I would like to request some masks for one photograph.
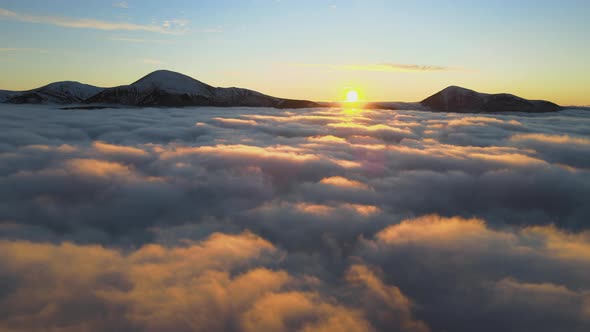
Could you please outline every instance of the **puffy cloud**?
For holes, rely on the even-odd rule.
[[[586,270],[590,267],[590,233],[568,233],[551,226],[535,226],[517,229],[493,229],[481,219],[447,218],[433,215],[403,221],[386,228],[375,235],[374,239],[366,240],[359,250],[360,257],[384,270],[387,280],[395,284],[420,307],[419,314],[434,330],[471,330],[476,328],[483,331],[503,329],[516,329],[542,331],[551,331],[562,328],[572,331],[584,331],[590,324],[587,308],[590,292],[590,285]],[[466,315],[474,319],[471,324],[461,319]],[[495,322],[489,325],[482,326],[480,322]]]
[[[382,280],[375,275],[376,274],[364,265],[352,265],[348,271],[346,277],[352,284],[366,289],[361,300],[375,321],[379,322],[381,330],[394,330],[398,329],[402,331],[426,332],[430,330],[424,322],[414,319],[411,311],[412,307],[412,303],[397,287],[384,284]]]
[[[360,332],[374,330],[358,311],[348,309],[344,307],[324,302],[317,294],[313,293],[289,292],[290,293],[269,294],[256,303],[254,307],[243,315],[241,322],[244,331],[303,331],[307,332],[340,331]]]
[[[299,277],[285,271],[268,268],[281,260],[282,255],[272,244],[247,232],[236,235],[214,234],[200,242],[190,242],[181,247],[167,247],[151,244],[129,252],[94,245],[80,246],[65,242],[59,245],[14,241],[0,241],[0,275],[1,279],[0,306],[3,313],[0,326],[3,330],[23,330],[45,329],[67,331],[137,330],[146,331],[199,331],[218,330],[251,331],[269,330],[278,331],[371,331],[376,329],[367,318],[373,315],[364,307],[329,295],[334,287],[324,286],[313,278]],[[368,290],[358,289],[359,297],[374,291],[383,292],[389,307],[382,310],[385,315],[391,314],[393,328],[402,331],[427,331],[424,323],[412,319],[410,301],[396,288],[382,284],[366,267],[354,266],[348,276],[350,283],[368,285]]]
[[[581,168],[590,169],[590,139],[583,137],[575,137],[567,135],[554,135],[548,134],[534,133],[532,134],[517,134],[512,136],[511,139],[517,146],[533,149],[539,152],[546,160],[571,166]]]
[[[387,110],[207,108],[78,111],[26,105],[0,106],[0,304],[0,329],[29,330],[50,327],[66,330],[303,330],[461,331],[466,330],[588,330],[590,248],[588,230],[590,178],[587,137],[590,133],[590,118],[585,112],[570,110],[553,114],[466,115]]]
[[[322,179],[320,183],[338,187],[349,188],[360,189],[365,190],[370,188],[366,185],[358,181],[346,179],[346,178],[339,176],[333,176],[335,177],[330,177]]]
[[[4,284],[0,305],[3,313],[9,313],[0,323],[3,329],[27,330],[40,328],[97,331],[107,329],[123,329],[157,331],[169,329],[182,330],[202,330],[223,328],[225,317],[230,318],[233,308],[247,308],[249,302],[267,292],[279,289],[290,278],[285,272],[256,268],[243,272],[239,271],[254,263],[260,263],[276,259],[277,251],[271,244],[249,233],[237,235],[215,234],[201,243],[189,243],[183,247],[168,248],[156,245],[149,245],[128,253],[95,245],[81,246],[66,243],[59,245],[4,241],[0,243],[2,250],[2,280],[9,280],[8,285]],[[231,272],[238,272],[237,276],[231,276]]]

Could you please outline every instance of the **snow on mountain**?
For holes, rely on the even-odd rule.
[[[513,95],[504,93],[498,94],[492,94],[482,93],[456,86],[450,86],[431,96],[422,101],[421,104],[429,108],[430,110],[448,112],[471,113],[515,112],[524,112],[535,113],[559,111],[561,107],[551,102],[540,100],[529,100]]]
[[[266,95],[252,90],[237,88],[216,88],[185,75],[167,70],[158,70],[129,85],[109,88],[86,100],[87,103],[119,104],[138,106],[167,106],[171,107],[192,106],[241,106],[264,107],[293,108],[317,107],[316,102],[282,99]]]
[[[7,92],[4,102],[21,104],[24,103],[54,103],[59,104],[80,103],[84,101],[88,98],[103,90],[102,88],[71,81],[66,81],[62,82],[56,82],[33,90],[18,92]],[[2,100],[2,95],[0,92],[0,100]]]
[[[149,74],[132,84],[130,85],[136,88],[139,93],[149,93],[158,90],[176,94],[185,94],[198,95],[210,97],[213,95],[213,87],[192,78],[186,75],[166,70],[159,70]]]
[[[102,88],[71,81],[53,83],[40,88],[22,92],[0,91],[0,102],[12,103],[103,104],[113,105],[178,107],[189,106],[214,106],[227,107],[238,106],[288,108],[336,107],[340,103],[318,103],[310,101],[278,98],[247,89],[233,87],[229,88],[217,88],[199,81],[186,75],[166,70],[157,70],[131,84],[109,88]],[[563,108],[549,101],[535,100],[528,100],[509,94],[486,94],[456,86],[450,86],[418,103],[384,102],[368,103],[367,107],[373,108],[426,110],[444,112],[482,113],[503,112],[549,112],[561,110]]]

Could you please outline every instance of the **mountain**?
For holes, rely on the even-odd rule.
[[[450,86],[420,102],[424,106],[434,111],[445,112],[472,113],[516,112],[538,113],[547,112],[555,112],[563,108],[551,102],[540,100],[528,100],[520,97],[505,93],[499,94],[489,94],[481,93],[461,87],[454,86]]]
[[[241,106],[287,108],[299,108],[316,107],[320,105],[312,101],[284,99],[270,96],[251,90],[239,88],[216,88],[185,75],[170,71],[160,70],[152,73],[129,85],[115,87],[106,89],[87,99],[85,103],[116,104],[139,106],[167,106],[171,107],[190,106]]]
[[[9,99],[11,97],[16,93],[12,91],[0,90],[0,103],[2,103]]]
[[[284,108],[300,108],[319,107],[320,105],[312,101],[287,99],[273,97],[251,90],[239,88],[220,88],[214,87],[179,73],[164,70],[160,70],[149,74],[132,84],[110,88],[101,88],[76,82],[56,82],[43,87],[27,91],[0,91],[0,102],[18,104],[106,104],[110,105],[178,107],[187,106],[222,106],[226,107],[235,106],[267,107]]]
[[[36,89],[21,92],[0,90],[0,103],[13,103],[17,104],[34,103],[88,105],[81,107],[90,109],[120,105],[142,107],[148,106],[171,107],[196,106],[209,106],[230,107],[235,106],[289,108],[342,107],[341,103],[332,102],[320,103],[304,100],[283,99],[267,95],[251,90],[233,87],[229,88],[214,87],[182,74],[165,70],[157,70],[131,84],[108,88],[102,88],[71,81],[53,83]],[[376,102],[364,104],[365,108],[404,110],[423,110],[439,112],[478,113],[511,112],[525,112],[534,113],[558,111],[564,108],[550,102],[539,100],[528,100],[509,94],[491,94],[481,93],[461,87],[450,86],[418,103],[390,102]]]
[[[0,91],[0,102],[19,104],[32,104],[47,103],[64,104],[79,103],[83,102],[88,98],[98,93],[103,90],[102,88],[71,81],[66,81],[62,82],[57,82],[35,89],[21,92],[5,91]]]
[[[402,110],[425,110],[424,106],[417,102],[370,102],[364,105],[365,108],[375,109]]]

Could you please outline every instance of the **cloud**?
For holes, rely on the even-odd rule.
[[[0,48],[0,52],[22,52],[37,51],[41,51],[40,49],[32,48]]]
[[[353,188],[357,189],[368,190],[369,188],[368,186],[361,182],[347,179],[343,177],[339,176],[334,176],[336,177],[331,177],[325,178],[320,181],[320,183],[338,187],[347,188]]]
[[[117,36],[113,36],[108,38],[109,40],[122,42],[135,43],[148,43],[165,44],[169,44],[174,42],[170,40],[154,39],[150,39],[131,37]]]
[[[281,261],[280,251],[267,241],[250,233],[246,232],[237,235],[214,234],[199,242],[189,242],[177,247],[166,247],[152,244],[127,252],[96,246],[82,246],[66,243],[56,245],[26,242],[0,241],[0,277],[0,307],[4,313],[0,328],[10,330],[59,329],[65,331],[139,330],[158,331],[164,330],[187,331],[204,330],[271,331],[371,331],[376,330],[367,318],[371,314],[365,307],[333,298],[329,294],[331,287],[324,285],[315,278],[294,275],[284,270],[269,268]],[[381,309],[384,314],[396,319],[391,326],[402,331],[427,331],[425,324],[413,318],[409,299],[395,287],[383,284],[367,267],[354,266],[347,278],[351,283],[362,286],[353,290],[359,295],[382,296],[388,307]]]
[[[550,227],[538,226],[516,230],[497,230],[490,227],[481,219],[448,218],[431,215],[404,221],[386,228],[362,246],[360,255],[369,263],[380,267],[387,276],[386,281],[393,282],[419,305],[423,305],[421,314],[434,330],[470,330],[460,317],[471,316],[478,317],[471,327],[484,331],[490,331],[517,326],[527,330],[550,331],[566,326],[568,330],[581,331],[588,326],[587,302],[590,298],[585,271],[590,263],[589,233],[572,234]],[[417,283],[414,278],[429,275],[427,284]],[[478,325],[483,321],[496,322],[485,326]],[[529,313],[535,313],[535,319],[528,317]],[[486,311],[480,310],[483,302]]]
[[[5,105],[0,105],[0,316],[0,329],[23,330],[58,327],[64,330],[278,330],[495,331],[499,330],[588,331],[590,242],[587,199],[590,195],[590,175],[586,156],[589,152],[590,118],[585,111],[570,110],[549,114],[454,114],[413,111],[318,109],[281,110],[265,108],[184,108],[104,109],[93,111],[63,110],[47,105]]]
[[[392,330],[399,329],[405,331],[426,332],[430,331],[429,327],[423,322],[414,318],[412,311],[413,303],[397,287],[386,285],[374,272],[364,265],[355,264],[350,267],[346,274],[346,279],[354,285],[366,289],[360,302],[363,302],[367,312],[371,313],[375,321],[379,321],[381,330]]]
[[[449,67],[426,65],[406,64],[384,63],[373,65],[347,65],[338,67],[347,70],[364,71],[397,72],[422,72],[443,71],[447,71],[451,69]]]
[[[312,64],[299,63],[291,65],[299,67],[313,67],[337,70],[360,71],[390,72],[406,72],[410,73],[414,72],[418,73],[423,72],[459,71],[464,71],[464,69],[457,67],[451,67],[431,65],[406,64],[390,63],[366,64],[345,64],[341,65],[319,64]]]
[[[114,7],[118,8],[127,9],[129,8],[129,5],[127,1],[122,1],[120,2],[114,3],[113,6]]]
[[[533,149],[541,154],[548,160],[586,169],[590,169],[590,140],[585,137],[577,137],[565,135],[556,135],[537,133],[529,133],[525,134],[517,134],[512,136],[510,140],[520,147]]]
[[[22,22],[31,23],[46,24],[70,28],[91,29],[111,31],[119,30],[132,31],[142,31],[165,34],[180,34],[184,33],[189,22],[186,20],[168,20],[163,22],[162,25],[145,25],[126,22],[112,22],[93,19],[81,18],[76,18],[53,16],[42,16],[19,13],[5,9],[0,8],[0,18],[10,19]]]

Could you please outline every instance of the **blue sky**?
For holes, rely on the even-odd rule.
[[[590,104],[590,42],[590,1],[376,1],[293,1],[289,0],[199,1],[36,1],[0,1],[0,89],[26,89],[59,80],[75,80],[97,85],[108,86],[130,83],[151,71],[162,68],[180,71],[212,85],[247,87],[278,96],[322,100],[338,100],[347,88],[356,88],[365,100],[418,100],[448,85],[460,85],[487,92],[511,92],[530,98],[545,98],[564,104]]]

